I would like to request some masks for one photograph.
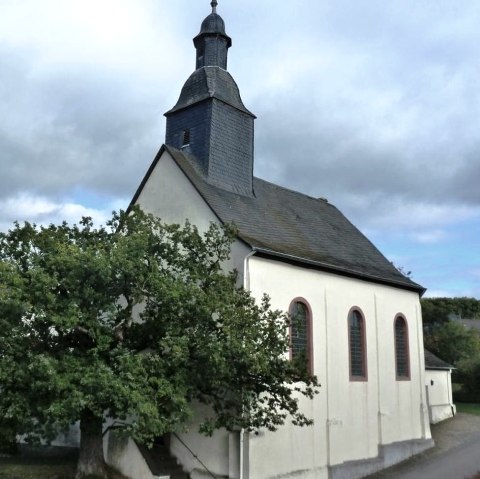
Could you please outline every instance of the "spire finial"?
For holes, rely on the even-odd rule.
[[[211,4],[212,8],[212,13],[216,13],[216,9],[218,5],[218,1],[216,0],[212,0]]]

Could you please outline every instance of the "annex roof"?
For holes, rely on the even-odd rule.
[[[454,367],[441,359],[426,349],[424,350],[425,360],[425,368],[432,370],[449,370],[454,369]]]
[[[169,153],[222,223],[234,223],[238,230],[238,237],[251,247],[257,254],[272,257],[304,266],[411,290],[423,294],[424,288],[399,272],[361,232],[335,207],[324,199],[317,199],[254,177],[254,196],[245,196],[222,189],[207,182],[204,176],[195,166],[195,159],[183,151],[163,145],[132,200],[131,205],[135,203],[154,168],[165,151]]]

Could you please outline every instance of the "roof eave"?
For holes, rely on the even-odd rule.
[[[162,144],[161,148],[157,153],[154,159],[143,178],[135,193],[132,198],[128,207],[126,211],[128,214],[132,208],[137,202],[144,188],[160,159],[163,154],[166,150],[166,145]]]
[[[170,150],[169,145],[162,144],[162,145],[142,180],[127,208],[126,212],[129,213],[136,204],[145,186],[163,154],[167,152],[172,159],[188,180],[192,186],[205,202],[219,222],[220,224],[225,225],[226,223],[218,214],[210,204],[205,196],[182,166],[177,160]],[[249,248],[253,249],[250,243],[239,235],[237,235],[237,239]]]
[[[410,284],[398,281],[388,279],[378,276],[360,272],[339,266],[308,259],[275,251],[265,248],[252,246],[252,249],[257,252],[257,255],[263,255],[276,258],[290,263],[303,265],[303,266],[345,276],[385,285],[391,286],[416,292],[421,296],[426,292],[426,289],[419,285],[413,282]]]
[[[429,371],[452,371],[457,368],[452,367],[454,366],[446,367],[448,366],[443,367],[439,366],[425,366],[425,370],[426,369]]]
[[[175,113],[179,112],[206,101],[214,99],[232,107],[250,116],[254,119],[257,119],[256,115],[251,112],[244,105],[241,109],[236,105],[219,96],[218,96],[216,92],[212,92],[198,97],[194,102],[184,105],[179,106],[175,105],[172,109],[164,113],[164,117],[168,117]]]

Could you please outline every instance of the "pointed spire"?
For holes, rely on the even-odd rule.
[[[218,1],[216,0],[212,0],[211,4],[212,8],[212,13],[217,14],[216,9],[218,5]]]

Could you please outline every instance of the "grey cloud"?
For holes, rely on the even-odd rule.
[[[414,199],[420,202],[480,205],[478,181],[480,132],[478,117],[480,97],[477,86],[479,72],[476,48],[480,40],[474,19],[480,10],[474,2],[447,0],[440,5],[410,0],[355,2],[351,0],[316,2],[305,0],[281,4],[273,0],[258,3],[248,0],[238,5],[223,1],[220,8],[234,41],[229,60],[247,106],[258,115],[256,135],[256,174],[265,178],[316,196],[326,196],[334,203],[361,214],[357,199],[363,197],[370,216],[386,214],[377,204]],[[47,195],[67,194],[72,188],[88,189],[115,197],[131,195],[164,138],[163,112],[173,105],[184,81],[195,65],[192,38],[210,7],[181,0],[177,2],[146,2],[160,23],[168,10],[172,39],[152,46],[151,60],[155,77],[147,80],[132,68],[118,72],[106,66],[55,65],[41,73],[35,68],[38,51],[0,48],[0,102],[9,113],[0,117],[0,198],[25,190]],[[272,71],[282,65],[288,78],[271,85]],[[169,55],[170,48],[180,42],[185,51],[177,61]]]
[[[0,102],[7,105],[8,114],[0,119],[1,164],[0,193],[4,197],[16,190],[28,190],[43,194],[66,192],[73,187],[87,187],[113,196],[125,195],[125,191],[133,192],[132,182],[140,179],[163,136],[157,97],[143,97],[135,92],[135,85],[128,85],[128,79],[118,80],[109,76],[102,76],[90,71],[66,71],[42,78],[35,82],[29,81],[27,59],[23,59],[23,65],[14,65],[0,53],[0,68],[10,83],[1,89]]]
[[[429,137],[414,145],[402,145],[399,141],[386,142],[377,141],[374,135],[365,137],[362,130],[362,118],[355,118],[355,111],[351,116],[355,121],[335,125],[324,115],[311,111],[308,105],[302,105],[294,101],[279,111],[258,113],[261,118],[257,130],[257,174],[267,177],[272,169],[277,172],[275,180],[285,184],[294,184],[297,188],[315,195],[330,195],[345,192],[370,194],[379,193],[396,197],[408,196],[427,201],[454,201],[478,204],[477,175],[470,172],[480,167],[479,157],[457,148],[450,151],[441,144],[437,147],[431,146],[436,142],[435,132],[431,132]]]

